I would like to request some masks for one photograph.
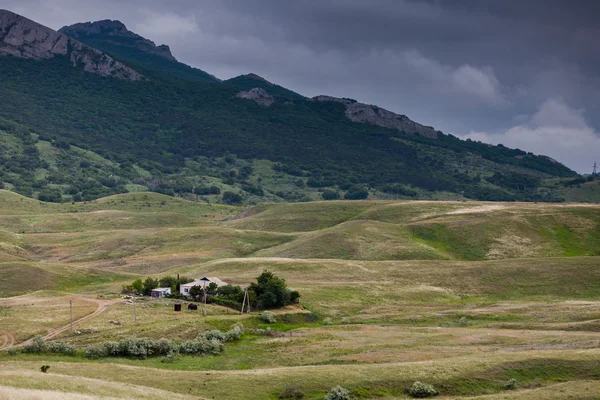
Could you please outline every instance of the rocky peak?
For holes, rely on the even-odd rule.
[[[374,105],[369,105],[357,102],[354,100],[323,95],[312,97],[312,101],[326,101],[342,103],[346,106],[345,115],[354,122],[367,123],[387,128],[394,129],[410,134],[416,134],[435,139],[438,135],[434,128],[416,123],[404,115],[400,115]]]
[[[102,20],[102,21],[79,23],[61,28],[59,32],[63,33],[73,38],[77,39],[85,37],[101,36],[111,44],[128,47],[133,47],[146,52],[166,58],[172,61],[176,61],[170,50],[169,46],[163,44],[158,46],[152,41],[128,30],[126,26],[121,22],[117,20]],[[128,40],[119,40],[124,38]]]
[[[10,56],[21,58],[40,60],[63,56],[67,58],[73,66],[82,68],[87,72],[93,73],[104,76],[130,80],[138,80],[144,77],[132,69],[116,61],[111,57],[70,37],[7,10],[0,10],[0,56]]]
[[[126,36],[129,32],[124,24],[117,20],[101,20],[103,21],[79,23],[70,26],[66,26],[60,29],[59,32],[64,33],[74,38],[78,38],[81,35],[92,35],[104,33],[115,35],[121,34]]]
[[[235,97],[243,99],[253,100],[257,103],[268,107],[274,103],[275,101],[274,97],[268,94],[264,89],[260,88],[254,88],[247,91],[242,91],[237,93]]]

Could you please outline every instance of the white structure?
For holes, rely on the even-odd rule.
[[[152,297],[157,298],[161,298],[166,296],[167,295],[171,294],[171,288],[155,288],[157,289],[152,289],[151,294]]]
[[[207,287],[212,283],[216,283],[218,287],[229,285],[227,283],[215,277],[204,277],[204,278],[196,280],[192,282],[180,285],[180,294],[188,297],[190,289],[194,286],[198,286],[202,288]]]

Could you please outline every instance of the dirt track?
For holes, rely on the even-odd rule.
[[[11,347],[14,345],[14,336],[9,332],[5,330],[1,330],[0,333],[0,349]]]
[[[73,326],[74,326],[97,316],[104,312],[109,306],[118,302],[123,300],[122,299],[106,300],[96,299],[92,299],[83,297],[75,296],[73,300],[78,300],[95,302],[98,305],[95,311],[85,316],[73,321]],[[70,329],[71,325],[70,323],[64,326],[50,330],[47,334],[42,337],[46,340],[49,340]],[[25,341],[16,345],[16,346],[20,347],[28,344],[32,342],[32,338]],[[4,347],[9,347],[14,345],[14,337],[11,343]],[[12,338],[12,335],[6,331],[7,336]]]

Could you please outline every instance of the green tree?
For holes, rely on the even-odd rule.
[[[194,286],[192,286],[189,290],[189,294],[192,299],[196,301],[199,301],[203,299],[204,295],[204,291],[202,287],[198,285]]]
[[[237,205],[241,204],[243,200],[242,196],[236,193],[229,191],[223,193],[223,201],[227,204],[233,205]]]
[[[256,307],[260,309],[264,309],[279,308],[288,305],[292,303],[292,292],[288,289],[284,279],[278,277],[271,272],[265,270],[257,278],[257,282],[251,284],[249,291],[254,293],[256,297]],[[299,293],[294,293],[294,299],[296,302],[299,297]]]
[[[331,190],[325,190],[322,194],[322,198],[325,200],[335,200],[340,199],[340,195],[339,192]]]
[[[349,200],[359,200],[368,198],[369,193],[368,193],[367,189],[362,186],[358,185],[353,185],[355,186],[350,187],[344,196],[344,199]]]
[[[150,296],[151,294],[152,289],[159,287],[159,281],[155,279],[149,277],[144,280],[142,290],[142,294],[145,296]]]

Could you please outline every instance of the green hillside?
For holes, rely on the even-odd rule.
[[[100,77],[73,67],[66,58],[37,61],[3,57],[0,61],[2,107],[0,111],[0,133],[5,139],[1,151],[0,181],[8,188],[24,195],[55,201],[89,200],[116,193],[150,191],[213,202],[257,204],[262,202],[303,201],[340,198],[351,199],[468,199],[504,201],[561,201],[572,197],[560,186],[560,182],[578,177],[576,173],[549,158],[509,148],[462,140],[439,132],[438,138],[429,138],[372,125],[352,122],[345,115],[344,105],[336,102],[313,101],[250,73],[221,83],[203,71],[193,69],[170,58],[156,54],[157,46],[148,50],[145,39],[130,32],[125,36],[102,31],[76,38],[107,52],[143,73],[146,79],[134,82]],[[253,87],[262,87],[277,100],[269,108],[234,96],[239,92]]]
[[[307,398],[320,399],[336,384],[344,386],[357,398],[405,399],[405,389],[418,380],[432,384],[444,399],[534,399],[593,398],[598,388],[598,340],[600,205],[589,204],[447,201],[339,201],[258,205],[247,208],[193,202],[154,193],[119,194],[92,201],[64,204],[42,202],[0,190],[0,331],[0,349],[20,344],[36,335],[46,335],[49,344],[65,342],[76,347],[76,354],[0,352],[0,396],[15,398],[48,397],[67,398],[101,393],[112,398],[173,398],[278,399],[295,381],[304,383],[293,387]],[[244,286],[266,269],[278,275],[301,294],[299,305],[273,310],[276,323],[266,323],[261,317],[262,310],[240,315],[239,310],[208,303],[206,317],[194,310],[172,311],[176,299],[136,298],[137,309],[121,292],[123,285],[139,279],[181,275],[194,278],[212,276]],[[208,330],[227,330],[236,322],[249,329],[219,355],[88,359],[83,355],[86,347],[131,337],[187,341]],[[75,319],[74,333],[70,334],[70,301]],[[51,365],[50,374],[40,373],[40,365]],[[515,389],[504,388],[511,378],[516,380]],[[195,379],[202,385],[181,385]]]

